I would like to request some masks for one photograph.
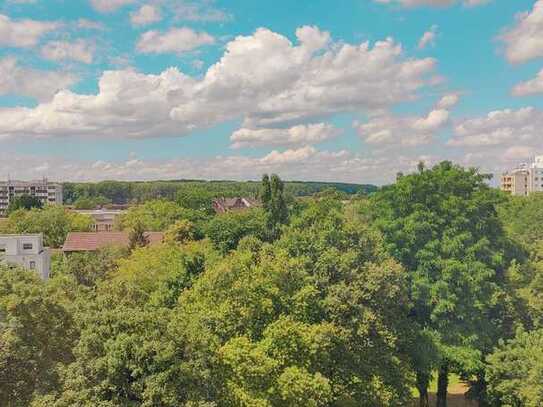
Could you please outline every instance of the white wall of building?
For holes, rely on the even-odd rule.
[[[510,192],[514,195],[519,195],[524,196],[532,193],[543,192],[543,156],[536,156],[530,163],[521,165],[517,168],[505,174],[502,178],[502,189]],[[504,185],[504,179],[513,179],[512,186],[514,187],[510,188]]]
[[[5,182],[0,182],[0,216],[4,216],[11,200],[24,194],[37,197],[41,201],[44,206],[50,204],[57,204],[61,205],[63,202],[63,184],[51,183],[46,179],[36,181],[16,181],[12,180]]]
[[[10,264],[18,265],[30,270],[35,270],[43,279],[47,279],[50,273],[51,259],[50,249],[43,247],[43,237],[40,233],[35,235],[0,235],[0,261]]]

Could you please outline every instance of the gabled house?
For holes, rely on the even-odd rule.
[[[254,199],[242,197],[237,197],[233,198],[218,198],[213,200],[213,208],[217,214],[233,211],[242,210],[260,206],[260,202]]]

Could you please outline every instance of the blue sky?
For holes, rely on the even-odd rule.
[[[288,179],[389,183],[398,171],[410,171],[421,159],[430,164],[447,159],[495,173],[543,151],[543,0],[370,0],[257,2],[246,0],[215,1],[157,0],[0,0],[0,177],[34,178],[43,176],[63,180],[137,179],[257,179],[264,172],[276,172]]]

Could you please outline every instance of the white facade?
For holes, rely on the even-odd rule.
[[[521,196],[526,196],[532,193],[539,192],[543,192],[543,156],[537,156],[529,163],[522,164],[517,168],[504,174],[503,175],[501,181],[501,189],[514,195]]]
[[[48,204],[63,204],[63,189],[62,184],[51,183],[46,179],[35,181],[19,181],[9,180],[6,182],[0,182],[0,216],[6,216],[6,211],[11,201],[15,198],[22,195],[28,195],[36,197],[41,201],[44,206]]]
[[[40,234],[35,234],[31,235],[0,235],[0,262],[21,266],[30,270],[34,270],[44,279],[49,278],[51,260],[51,256],[49,248],[43,247],[43,236]]]

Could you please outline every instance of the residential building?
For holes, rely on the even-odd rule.
[[[89,252],[96,251],[103,248],[109,247],[128,248],[130,243],[129,232],[124,231],[122,232],[100,232],[96,233],[92,232],[69,232],[62,249],[65,254],[77,252]],[[150,245],[154,245],[162,242],[164,238],[164,234],[160,232],[145,232]]]
[[[260,206],[260,202],[251,198],[239,197],[233,198],[222,198],[214,199],[212,203],[214,211],[219,214],[222,213],[238,210],[238,211]]]
[[[40,234],[34,234],[30,235],[0,235],[0,262],[21,266],[30,270],[34,270],[44,279],[48,279],[50,271],[51,257],[50,249],[43,246],[43,236]]]
[[[9,180],[5,182],[0,182],[0,216],[5,216],[9,205],[12,200],[22,195],[28,195],[36,197],[41,201],[43,205],[50,204],[63,204],[63,191],[62,184],[54,183],[50,183],[45,177],[43,180],[31,181],[21,181]]]
[[[114,231],[117,219],[124,211],[120,210],[110,209],[97,209],[95,210],[73,210],[75,212],[89,216],[93,219],[92,232],[109,232]]]
[[[536,192],[543,192],[543,156],[536,156],[531,162],[522,164],[516,168],[503,174],[501,178],[501,189],[504,191],[517,196],[526,196]]]
[[[503,174],[501,180],[501,187],[502,191],[507,192],[513,195],[520,196],[527,196],[529,193],[529,183],[530,173],[527,168],[518,168]]]

